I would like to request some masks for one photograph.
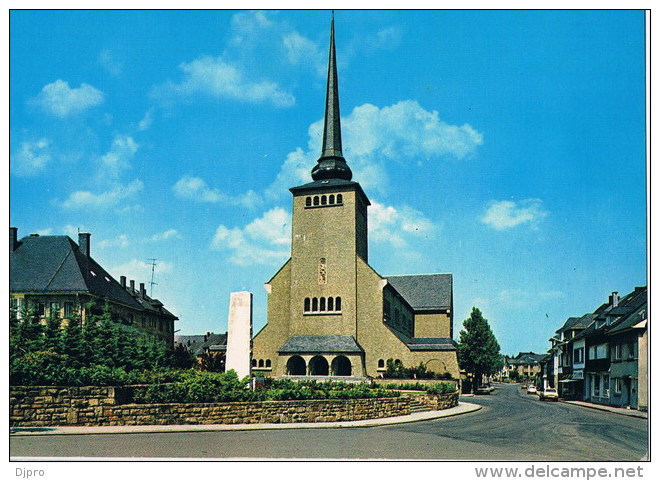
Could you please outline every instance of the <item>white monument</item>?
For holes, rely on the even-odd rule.
[[[248,292],[233,292],[230,296],[230,301],[228,325],[228,333],[226,357],[226,371],[233,369],[237,374],[240,379],[251,374],[252,340],[252,293]]]

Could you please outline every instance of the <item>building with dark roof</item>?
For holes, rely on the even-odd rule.
[[[544,364],[544,386],[558,387],[561,397],[620,407],[627,407],[644,410],[648,408],[648,293],[646,286],[637,288],[621,298],[616,291],[610,295],[608,301],[594,311],[581,317],[569,318],[550,340],[552,345],[549,351],[549,359]]]
[[[173,346],[174,323],[178,318],[166,309],[160,301],[147,295],[143,282],[136,289],[134,280],[127,284],[123,275],[118,282],[91,257],[90,233],[80,233],[77,245],[69,236],[42,236],[33,234],[19,240],[17,228],[10,227],[9,252],[10,276],[9,284],[11,308],[19,318],[26,308],[34,309],[35,313],[45,319],[54,313],[65,320],[75,313],[79,313],[84,323],[91,312],[100,313],[105,303],[109,303],[114,318],[123,324],[131,326],[153,339],[163,340],[169,346]],[[87,307],[91,301],[96,306]]]
[[[453,338],[453,278],[451,274],[381,276],[368,264],[367,211],[370,201],[359,183],[351,179],[353,175],[343,155],[340,122],[333,20],[331,28],[324,129],[320,158],[311,170],[312,181],[290,189],[293,200],[291,257],[266,285],[268,296],[267,324],[253,339],[253,370],[268,376],[329,376],[376,377],[384,374],[389,359],[409,367],[424,365],[428,371],[459,378],[456,348]]]

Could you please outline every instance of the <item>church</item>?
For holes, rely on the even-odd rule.
[[[267,323],[253,338],[252,373],[272,377],[299,376],[316,376],[383,377],[390,359],[408,367],[425,366],[427,371],[459,378],[456,346],[453,340],[453,279],[451,274],[402,275],[387,277],[380,276],[368,263],[368,208],[370,201],[358,182],[352,180],[352,172],[342,153],[342,146],[333,18],[331,25],[324,127],[321,156],[311,171],[311,182],[289,189],[293,196],[291,257],[265,286],[268,296]]]

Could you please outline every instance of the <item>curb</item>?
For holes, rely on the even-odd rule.
[[[648,414],[643,412],[632,410],[628,410],[620,408],[613,408],[609,406],[594,404],[596,403],[590,403],[575,401],[569,401],[560,399],[559,402],[570,405],[575,406],[582,407],[588,409],[597,410],[603,412],[608,412],[614,414],[642,419],[648,419]]]
[[[467,403],[460,403],[455,407],[440,411],[429,411],[394,417],[372,419],[356,421],[305,423],[285,423],[241,424],[175,425],[119,426],[64,426],[42,427],[22,427],[10,428],[10,436],[35,436],[68,435],[113,434],[184,432],[209,432],[259,430],[292,429],[354,428],[359,427],[373,427],[424,421],[466,414],[480,410],[483,406]]]

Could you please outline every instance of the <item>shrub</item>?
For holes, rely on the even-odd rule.
[[[452,393],[456,392],[456,386],[452,383],[442,382],[430,386],[425,389],[428,394],[437,395]]]

